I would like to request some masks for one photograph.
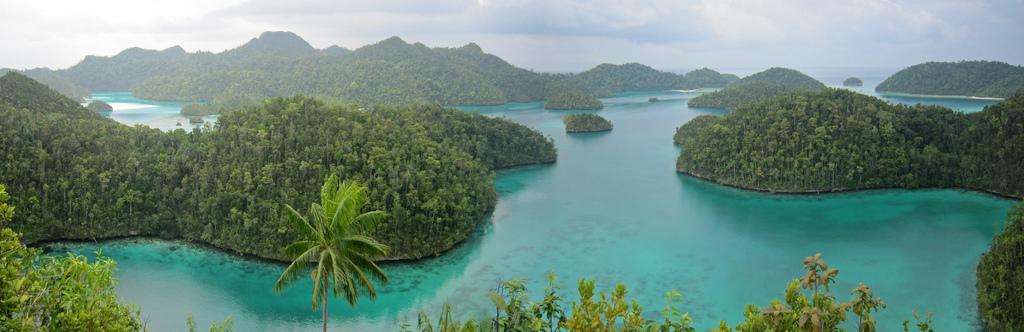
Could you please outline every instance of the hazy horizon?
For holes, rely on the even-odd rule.
[[[928,61],[990,60],[1020,65],[1024,62],[1024,45],[1015,40],[1024,32],[1024,23],[1015,16],[1024,11],[1024,0],[968,1],[895,1],[879,0],[827,3],[799,0],[775,1],[640,1],[629,3],[614,1],[468,1],[456,0],[427,3],[399,0],[364,3],[352,1],[300,1],[283,4],[262,0],[185,1],[167,4],[108,1],[62,3],[48,0],[27,3],[0,2],[0,18],[10,26],[0,32],[0,42],[7,46],[0,56],[0,67],[23,69],[42,67],[57,69],[71,67],[87,55],[110,56],[130,47],[161,49],[179,45],[189,52],[203,51],[220,52],[241,45],[264,31],[292,31],[319,49],[334,45],[354,49],[393,36],[434,47],[458,47],[471,42],[517,66],[542,72],[571,72],[585,70],[598,64],[638,62],[663,70],[677,71],[705,67],[717,69],[755,69],[776,66],[799,68],[900,68]]]

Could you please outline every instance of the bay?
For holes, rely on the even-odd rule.
[[[616,282],[628,284],[631,296],[653,312],[662,307],[664,293],[676,289],[686,296],[681,309],[694,315],[699,330],[706,330],[723,318],[733,324],[741,320],[746,303],[762,305],[782,295],[786,283],[802,274],[801,259],[818,252],[841,271],[835,293],[843,300],[858,282],[868,283],[890,306],[878,316],[881,330],[894,330],[915,311],[934,312],[937,330],[963,331],[977,329],[974,267],[1014,201],[961,190],[887,190],[811,196],[770,195],[722,187],[676,173],[674,168],[679,149],[671,143],[675,128],[697,115],[725,112],[688,108],[685,102],[696,94],[669,92],[636,92],[604,99],[607,108],[597,112],[616,126],[612,132],[565,135],[561,117],[572,112],[544,111],[539,102],[483,107],[464,107],[465,111],[503,117],[537,129],[552,137],[559,150],[558,163],[498,171],[496,185],[500,198],[493,214],[468,241],[439,257],[415,262],[388,263],[385,268],[392,280],[375,300],[363,299],[354,310],[342,301],[331,302],[331,326],[347,330],[397,330],[400,323],[413,323],[421,309],[435,314],[446,301],[463,317],[483,316],[494,312],[485,294],[500,280],[524,277],[535,295],[543,290],[545,272],[558,274],[563,295],[573,300],[579,278],[597,278],[600,289],[611,289]],[[276,295],[271,289],[282,265],[241,258],[205,248],[174,242],[133,239],[92,243],[59,243],[51,248],[89,254],[97,251],[118,261],[119,295],[140,307],[151,331],[183,330],[189,312],[201,326],[232,316],[237,330],[283,331],[318,328],[320,315],[310,309],[310,285],[305,282]],[[944,99],[912,98],[909,102],[946,104]],[[658,97],[662,102],[647,103],[649,97]]]

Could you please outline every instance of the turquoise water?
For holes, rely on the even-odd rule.
[[[95,93],[86,103],[93,100],[101,100],[107,102],[113,107],[113,111],[105,115],[118,122],[130,125],[145,125],[167,131],[180,128],[188,130],[203,124],[190,124],[187,118],[179,114],[183,104],[171,102],[157,102],[133,97],[130,92],[105,92],[103,93]],[[218,115],[202,117],[207,122],[214,123]]]
[[[693,117],[712,111],[687,109],[686,100],[694,95],[668,92],[625,94],[604,100],[607,108],[597,112],[615,124],[612,132],[566,135],[560,119],[566,112],[543,111],[539,102],[465,109],[510,119],[550,134],[559,150],[558,163],[500,171],[495,184],[501,196],[493,214],[468,241],[440,257],[412,263],[392,263],[384,266],[392,280],[374,301],[363,299],[355,310],[338,300],[331,303],[331,326],[347,330],[394,330],[403,322],[414,323],[419,310],[435,312],[447,301],[456,311],[473,317],[493,313],[485,294],[499,280],[526,276],[535,296],[543,290],[545,272],[554,271],[559,277],[563,295],[574,299],[577,279],[597,276],[599,288],[608,289],[620,282],[628,284],[632,296],[655,311],[663,305],[663,293],[675,289],[686,295],[683,308],[695,317],[699,330],[705,331],[722,318],[734,323],[740,321],[745,303],[764,305],[781,294],[788,281],[801,275],[801,259],[820,251],[840,272],[836,293],[844,300],[858,281],[871,285],[890,306],[878,316],[882,330],[894,330],[915,311],[936,313],[935,321],[939,331],[975,330],[976,315],[974,267],[1014,202],[977,193],[954,190],[892,190],[813,196],[782,196],[748,192],[714,185],[674,172],[678,149],[671,143],[675,128]],[[316,329],[321,315],[310,310],[308,282],[276,295],[270,288],[283,266],[244,259],[180,243],[139,240],[125,240],[93,244],[59,244],[55,248],[87,253],[99,250],[118,261],[119,295],[139,306],[152,331],[182,330],[189,312],[201,326],[232,315],[239,331]],[[656,96],[663,102],[647,103],[650,96]]]

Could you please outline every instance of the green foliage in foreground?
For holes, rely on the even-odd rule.
[[[733,109],[744,104],[794,92],[806,90],[817,91],[825,88],[824,84],[796,70],[775,67],[743,78],[718,91],[703,94],[692,99],[687,103],[691,107]]]
[[[570,133],[585,132],[609,131],[613,129],[613,126],[611,122],[596,114],[591,114],[582,113],[578,114],[573,114],[562,117],[566,128],[566,132]]]
[[[567,92],[558,93],[549,97],[544,104],[544,109],[557,110],[595,110],[602,109],[604,106],[602,102],[592,95],[578,91],[565,91]]]
[[[1020,203],[1012,209],[1007,217],[1004,230],[995,236],[991,249],[982,256],[977,268],[977,278],[978,300],[981,317],[988,331],[1014,331],[1024,325],[1024,203]]]
[[[421,313],[416,328],[420,332],[447,331],[534,331],[607,332],[615,331],[693,332],[693,318],[678,308],[683,296],[674,290],[665,294],[666,306],[658,312],[660,320],[644,318],[654,315],[629,297],[627,287],[619,283],[612,292],[595,291],[595,280],[579,280],[577,291],[580,299],[565,305],[553,275],[548,276],[548,286],[539,302],[530,302],[523,278],[502,282],[489,296],[495,305],[495,316],[478,320],[458,321],[452,318],[450,306],[445,305],[435,326],[426,314]],[[873,315],[886,307],[885,302],[874,294],[870,287],[862,283],[851,290],[852,298],[848,301],[840,301],[831,291],[839,272],[823,261],[821,253],[804,259],[803,264],[806,274],[789,282],[781,299],[775,299],[765,306],[747,305],[744,321],[732,326],[722,320],[712,332],[757,332],[780,331],[833,332],[844,331],[839,326],[848,321],[856,322],[858,332],[875,332],[879,330]],[[922,319],[915,313],[915,331],[932,332],[931,313]],[[909,331],[911,322],[903,321],[904,331]],[[407,324],[402,330],[411,330]]]
[[[798,93],[743,106],[722,117],[699,117],[679,128],[675,142],[683,144],[677,164],[677,170],[720,183],[749,189],[778,192],[821,192],[883,188],[959,187],[981,190],[1014,197],[1024,197],[1024,93],[975,113],[962,114],[940,106],[915,106],[893,105],[879,99],[843,89],[829,89],[818,93]]]
[[[112,106],[105,102],[101,100],[96,100],[89,102],[86,108],[91,111],[98,112],[109,112],[113,110]]]
[[[384,211],[362,211],[367,202],[366,187],[352,182],[341,182],[337,176],[330,174],[320,191],[320,202],[311,204],[308,215],[304,216],[286,204],[289,221],[294,231],[299,234],[299,239],[285,248],[286,255],[291,261],[274,285],[275,291],[280,292],[289,284],[306,276],[307,271],[314,284],[312,292],[312,307],[322,306],[323,330],[327,332],[328,289],[333,296],[343,295],[350,306],[355,307],[361,288],[372,299],[376,298],[376,289],[371,279],[377,279],[382,285],[388,283],[388,277],[374,261],[387,255],[389,248],[369,236],[384,217]]]
[[[20,240],[20,235],[8,228],[0,227],[0,331],[137,331],[143,328],[137,309],[120,304],[114,289],[116,282],[113,275],[116,264],[113,260],[101,257],[90,263],[86,257],[69,253],[65,256],[43,256],[38,249],[26,247]],[[6,203],[9,197],[4,186],[0,184],[0,226],[9,221],[15,209]]]
[[[863,81],[859,78],[855,77],[849,77],[842,82],[843,86],[847,86],[858,87],[863,85]]]
[[[6,167],[0,176],[21,211],[9,226],[23,233],[27,242],[55,239],[89,239],[136,235],[189,240],[237,252],[284,260],[283,247],[298,237],[287,223],[283,203],[298,206],[314,200],[324,174],[333,174],[368,185],[371,208],[390,212],[372,236],[393,249],[389,258],[414,258],[438,254],[466,238],[496,204],[492,169],[554,161],[556,152],[550,139],[527,127],[504,120],[431,105],[361,108],[333,105],[306,97],[278,98],[222,115],[216,126],[191,133],[125,126],[88,110],[29,79],[13,73],[0,78],[0,163]]]
[[[912,66],[899,71],[882,82],[876,87],[876,91],[917,94],[992,97],[1006,98],[1024,90],[1024,67],[1011,65],[1006,63],[993,61],[961,61],[959,62],[929,62]]]

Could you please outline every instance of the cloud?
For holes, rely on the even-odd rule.
[[[824,0],[594,0],[450,0],[428,1],[398,0],[359,1],[345,0],[191,0],[168,2],[113,0],[78,2],[38,0],[0,2],[0,20],[6,24],[0,35],[6,51],[0,55],[0,67],[69,66],[87,54],[109,55],[131,46],[162,48],[178,44],[189,50],[221,51],[238,45],[266,30],[293,30],[319,48],[335,44],[353,48],[395,35],[434,46],[458,46],[472,41],[522,67],[556,71],[584,69],[601,62],[641,61],[661,68],[692,68],[706,66],[825,66],[830,65],[901,66],[929,60],[989,59],[1020,63],[1024,57],[1024,45],[1014,41],[1024,34],[1024,23],[1017,16],[1024,11],[1023,0],[965,0],[961,1],[883,0],[836,1]]]

